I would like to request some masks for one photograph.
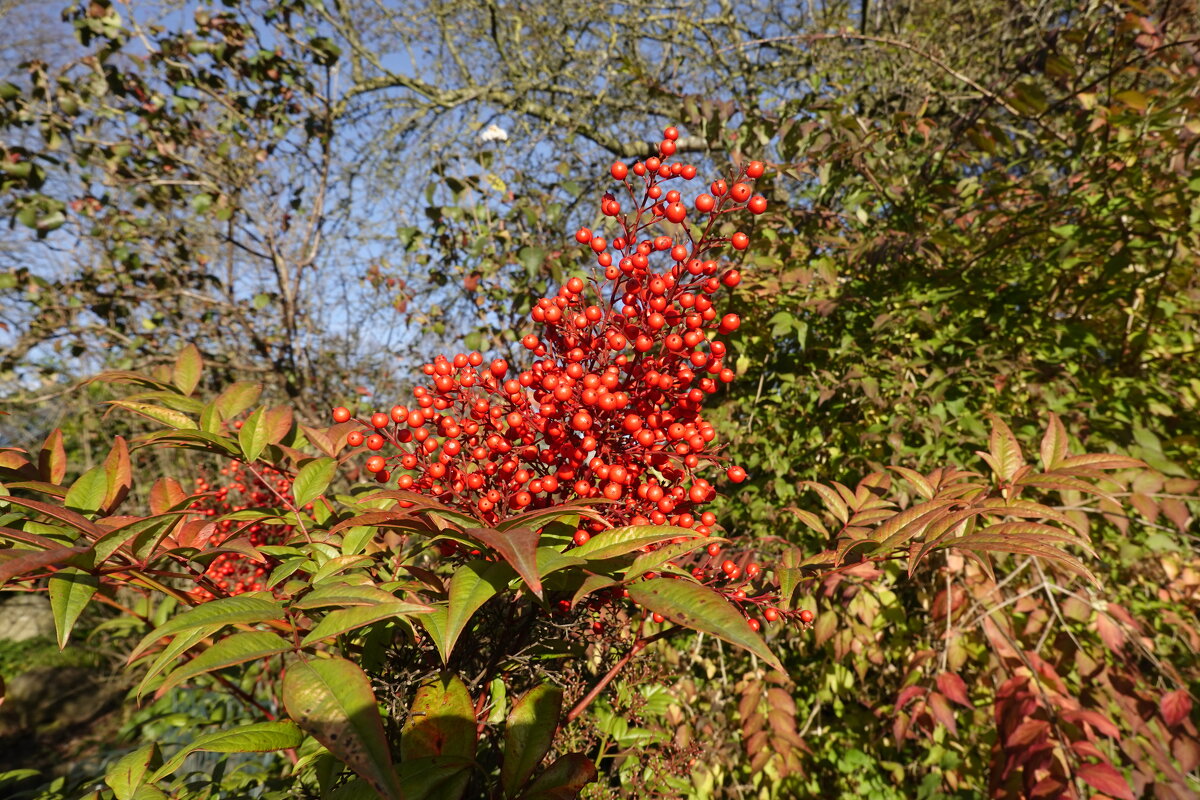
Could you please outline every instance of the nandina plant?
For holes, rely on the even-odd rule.
[[[107,373],[101,380],[135,385],[140,391],[111,403],[166,427],[135,439],[132,448],[181,447],[235,460],[217,482],[201,481],[191,496],[167,476],[152,482],[148,514],[136,509],[131,449],[119,436],[107,460],[68,485],[62,436],[53,433],[36,459],[17,449],[0,452],[0,469],[9,507],[0,526],[0,581],[50,594],[62,643],[93,600],[130,614],[117,589],[144,595],[148,631],[129,653],[139,696],[197,682],[216,684],[241,699],[264,722],[207,732],[162,763],[154,743],[132,751],[106,778],[117,798],[195,791],[211,776],[176,775],[191,752],[287,751],[281,766],[298,785],[338,797],[572,797],[598,776],[590,752],[563,752],[561,733],[579,722],[621,671],[653,643],[702,631],[752,653],[783,675],[783,666],[759,633],[765,623],[810,625],[814,615],[793,605],[800,584],[868,560],[907,558],[911,569],[936,549],[955,548],[987,562],[988,553],[1025,552],[1087,572],[1062,546],[1087,544],[1049,507],[1017,499],[1011,487],[1032,478],[1014,464],[1012,435],[998,423],[989,456],[1001,487],[998,495],[978,483],[910,475],[923,501],[897,514],[865,484],[856,489],[822,487],[822,496],[844,525],[832,550],[779,564],[756,564],[753,541],[729,545],[707,503],[716,496],[715,473],[739,483],[746,471],[724,461],[701,410],[704,399],[736,376],[724,361],[739,317],[719,312],[715,297],[741,280],[737,269],[719,257],[746,250],[751,238],[734,224],[767,208],[751,184],[766,168],[753,161],[685,198],[696,168],[672,161],[678,130],[667,128],[656,157],[609,168],[617,187],[599,203],[612,233],[582,229],[574,235],[593,263],[532,310],[536,329],[521,340],[532,359],[525,369],[472,352],[432,360],[411,404],[365,414],[338,405],[328,429],[298,424],[287,408],[255,408],[260,387],[237,383],[210,400],[197,395],[204,360],[193,346],[155,374]],[[1071,472],[1072,485],[1083,492],[1103,469],[1131,465],[1107,456]],[[250,668],[280,680],[238,680]],[[375,481],[353,484],[360,463]]]

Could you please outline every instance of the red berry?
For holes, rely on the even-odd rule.
[[[696,199],[694,203],[696,210],[702,213],[707,213],[713,210],[716,204],[716,200],[712,195],[706,194],[701,194]]]
[[[728,192],[727,182],[723,180],[719,180],[712,183],[710,187],[712,194],[718,197],[723,196]]]
[[[760,195],[751,198],[748,203],[747,207],[754,215],[762,215],[767,209],[767,202],[765,198]]]
[[[676,141],[679,137],[679,132],[677,128],[673,126],[669,126],[663,131],[664,139],[672,141]]]
[[[358,431],[351,431],[347,437],[347,443],[352,447],[357,447],[362,445],[364,441],[364,436],[362,432]]]
[[[735,202],[745,202],[751,196],[751,190],[748,185],[739,182],[734,184],[730,191],[730,195]]]
[[[351,417],[351,413],[346,407],[335,407],[332,412],[332,417],[335,422],[342,423],[349,421]]]
[[[759,631],[761,626],[758,620],[750,618],[748,622],[749,627],[754,631]]]
[[[584,227],[578,230],[575,235],[575,240],[581,244],[588,244],[592,239],[592,233],[588,228]]]
[[[812,611],[807,609],[805,609],[800,612],[799,617],[802,623],[807,624],[811,623],[813,621],[814,615]]]
[[[746,168],[746,175],[751,178],[760,178],[764,171],[764,164],[759,161],[751,161]]]
[[[610,168],[610,173],[615,180],[624,180],[628,174],[628,168],[623,162],[614,162]]]
[[[749,242],[749,238],[744,232],[736,232],[731,238],[731,243],[734,249],[741,251],[747,249]]]
[[[365,465],[368,472],[377,473],[383,470],[386,464],[385,459],[381,456],[376,455],[368,458]]]
[[[745,469],[739,466],[731,466],[727,471],[727,475],[730,480],[735,483],[741,483],[746,479],[747,475]]]
[[[773,622],[778,620],[780,615],[778,609],[771,607],[765,609],[763,613],[764,618],[769,622]]]
[[[591,537],[587,531],[582,529],[577,529],[573,537],[573,542],[577,545],[582,545],[589,541]]]
[[[371,421],[372,426],[377,429],[381,429],[386,427],[390,424],[391,420],[389,415],[382,412],[377,412],[372,414]]]

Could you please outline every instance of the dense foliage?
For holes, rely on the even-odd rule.
[[[38,734],[59,765],[21,746],[8,774],[0,788],[24,796],[325,796],[388,795],[602,796],[1189,797],[1200,791],[1197,535],[1200,62],[1195,3],[927,3],[555,4],[309,2],[128,5],[99,0],[47,16],[31,3],[7,12],[17,47],[0,88],[0,209],[13,222],[0,247],[0,445],[3,588],[50,596],[63,655],[48,661],[45,640],[0,647],[1,676],[13,687],[0,734],[15,744],[34,723],[7,718],[31,685],[70,665],[129,662],[129,698],[94,743]],[[661,142],[640,136],[674,122]]]

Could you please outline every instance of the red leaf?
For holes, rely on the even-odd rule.
[[[1014,748],[1026,746],[1044,737],[1048,731],[1050,726],[1046,720],[1026,720],[1010,733],[1005,741],[1005,747]]]
[[[1192,700],[1187,691],[1182,688],[1163,695],[1160,701],[1159,708],[1164,720],[1169,727],[1173,727],[1189,717],[1192,709]]]
[[[1075,752],[1081,756],[1092,757],[1102,760],[1108,759],[1095,745],[1085,739],[1071,743],[1071,747]]]
[[[938,688],[948,699],[969,708],[974,708],[968,697],[965,683],[961,677],[954,673],[947,672],[939,675],[936,680]]]
[[[522,578],[531,591],[540,598],[542,594],[542,585],[536,562],[536,551],[541,532],[522,527],[503,532],[490,529],[474,528],[464,531],[467,536],[479,541],[496,551]]]
[[[1096,626],[1097,631],[1106,646],[1115,653],[1120,654],[1123,650],[1126,640],[1123,630],[1105,613],[1101,612],[1097,615]]]
[[[1076,775],[1097,790],[1120,800],[1136,800],[1133,791],[1121,773],[1111,765],[1106,763],[1080,765]]]
[[[940,723],[947,728],[952,735],[956,735],[957,729],[954,713],[943,695],[937,692],[932,692],[928,698],[928,708],[934,718]]]
[[[924,694],[927,691],[924,686],[915,685],[904,688],[900,691],[895,702],[895,706],[896,710],[900,710],[914,697]]]
[[[1104,735],[1114,738],[1120,738],[1120,732],[1116,725],[1097,712],[1089,710],[1082,710],[1072,711],[1068,710],[1061,713],[1064,719],[1071,722],[1083,722],[1088,724]]]

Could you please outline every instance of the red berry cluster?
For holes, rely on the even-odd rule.
[[[540,300],[530,314],[541,329],[521,341],[536,359],[528,369],[514,373],[503,359],[486,363],[481,353],[440,356],[422,368],[432,384],[415,388],[413,408],[399,405],[361,421],[370,428],[350,434],[349,443],[373,451],[364,465],[381,482],[390,482],[397,469],[396,484],[454,505],[491,522],[528,508],[544,508],[576,498],[609,499],[604,515],[611,524],[674,524],[707,535],[716,518],[699,508],[715,498],[714,486],[697,474],[704,464],[716,462],[714,427],[699,415],[704,398],[735,377],[725,362],[726,344],[716,337],[734,332],[741,322],[735,314],[720,315],[712,297],[721,289],[738,286],[740,273],[714,258],[724,244],[743,251],[750,241],[743,231],[722,237],[717,224],[733,212],[764,213],[767,202],[745,182],[763,175],[763,163],[751,162],[728,180],[718,180],[692,200],[693,219],[680,190],[697,175],[693,165],[667,161],[676,151],[677,129],[666,128],[658,157],[610,167],[618,189],[603,196],[599,208],[617,229],[611,240],[584,227],[574,237],[596,259],[589,276],[569,278],[555,296]],[[738,483],[747,477],[742,467],[730,466],[726,476]],[[339,406],[332,414],[336,422],[349,421],[352,412]],[[580,528],[575,541],[584,542],[591,534]],[[385,456],[385,445],[401,452]]]
[[[279,496],[290,497],[292,479],[266,465],[257,467],[257,474],[251,473],[242,462],[235,460],[219,471],[223,479],[215,486],[203,478],[195,479],[196,493],[207,493],[189,507],[205,516],[223,516],[243,509],[279,505]],[[204,574],[209,584],[223,591],[226,596],[262,590],[266,567],[239,553],[221,553],[214,558]],[[214,547],[231,538],[246,534],[248,543],[255,547],[286,542],[295,526],[285,524],[245,523],[224,519],[216,523],[217,530],[209,541]],[[199,600],[214,600],[214,593],[201,585],[191,593]]]

